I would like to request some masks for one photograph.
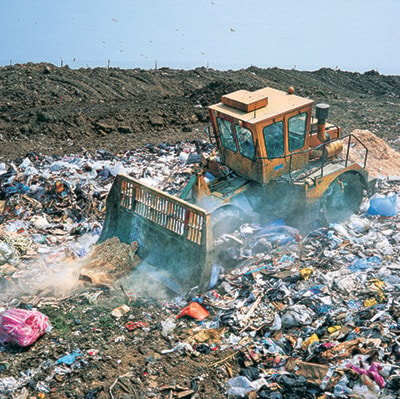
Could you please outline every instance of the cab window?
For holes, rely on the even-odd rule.
[[[235,124],[235,128],[237,136],[239,148],[240,153],[244,156],[248,158],[253,159],[255,154],[255,146],[253,141],[252,132],[248,128],[242,127],[238,124]]]
[[[283,122],[281,121],[264,127],[263,132],[267,153],[268,158],[277,158],[282,156],[284,152],[284,139]]]
[[[302,113],[297,115],[290,118],[288,123],[289,135],[288,134],[289,142],[289,151],[292,152],[297,150],[303,147],[305,142],[306,129],[307,123],[307,113]]]
[[[219,118],[217,118],[217,123],[220,136],[222,144],[224,147],[232,151],[237,152],[237,146],[235,141],[233,128],[232,123],[231,123],[226,120]]]

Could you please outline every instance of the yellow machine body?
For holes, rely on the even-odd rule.
[[[316,105],[317,118],[312,117],[313,100],[271,88],[264,88],[253,92],[242,90],[223,95],[220,102],[209,107],[209,114],[215,142],[218,152],[213,155],[202,155],[201,166],[178,198],[147,186],[127,176],[117,176],[108,198],[106,217],[100,241],[116,235],[124,242],[138,241],[139,245],[139,255],[149,263],[163,272],[167,271],[183,290],[197,284],[206,289],[213,261],[214,238],[229,227],[228,221],[232,219],[231,229],[256,213],[262,222],[275,217],[293,216],[312,208],[317,208],[317,218],[324,218],[327,223],[339,216],[342,210],[353,212],[357,210],[369,177],[365,171],[367,150],[363,164],[351,163],[349,159],[349,148],[356,138],[352,135],[342,136],[340,127],[326,123],[328,108],[326,104]],[[207,171],[216,178],[207,183],[204,177]]]

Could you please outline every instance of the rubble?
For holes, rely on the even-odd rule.
[[[4,164],[0,169],[1,212],[0,255],[1,314],[16,308],[45,314],[53,328],[25,348],[3,342],[0,347],[0,397],[98,398],[137,397],[181,398],[189,397],[308,398],[330,397],[395,398],[400,384],[400,354],[399,267],[400,240],[397,196],[400,191],[400,180],[381,176],[377,182],[378,196],[364,202],[361,212],[348,220],[304,233],[280,220],[266,226],[245,224],[231,234],[219,237],[226,249],[214,267],[209,290],[202,293],[194,291],[183,297],[145,298],[140,291],[142,281],[118,280],[136,267],[135,244],[128,245],[112,240],[93,247],[99,236],[106,194],[116,173],[123,171],[174,194],[178,192],[192,174],[187,154],[195,153],[194,145],[163,146],[163,156],[148,149],[116,156],[100,151],[94,156],[43,157],[32,154],[19,163]],[[390,199],[391,212],[376,211],[375,198]],[[203,142],[203,151],[213,150]]]
[[[94,247],[89,256],[85,258],[84,265],[80,270],[79,279],[89,282],[97,286],[112,286],[115,281],[128,274],[142,261],[136,254],[138,247],[138,243],[133,241],[130,245],[122,243],[118,237],[113,237]]]

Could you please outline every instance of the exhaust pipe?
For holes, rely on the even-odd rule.
[[[317,130],[318,140],[323,143],[329,140],[327,137],[325,130],[325,126],[329,113],[329,105],[324,103],[321,103],[316,105],[316,117],[318,121],[317,124]]]

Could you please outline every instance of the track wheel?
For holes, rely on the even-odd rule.
[[[365,187],[358,173],[345,172],[334,180],[327,189],[320,201],[320,221],[322,225],[326,226],[332,223],[347,220],[350,216],[358,211],[362,201]]]

